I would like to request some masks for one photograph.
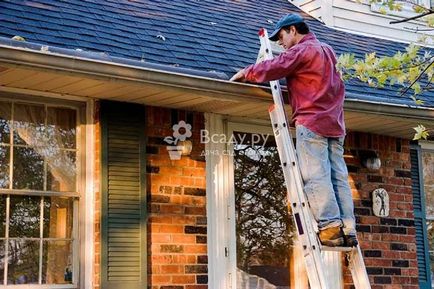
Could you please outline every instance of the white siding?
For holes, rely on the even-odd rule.
[[[412,16],[417,15],[409,6],[400,12],[395,12],[385,15],[378,12],[379,5],[371,4],[366,0],[362,0],[360,3],[352,0],[297,0],[291,2],[314,17],[323,21],[327,26],[342,30],[354,32],[370,36],[404,42],[416,42],[425,33],[428,35],[434,35],[434,31],[416,32],[413,29],[427,29],[425,23],[421,21],[414,21],[396,24],[390,24],[390,21],[397,20]],[[430,39],[428,45],[434,46]]]

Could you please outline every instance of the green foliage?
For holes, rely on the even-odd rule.
[[[434,73],[434,68],[433,64],[434,58],[429,52],[420,53],[420,46],[411,43],[404,52],[398,51],[392,56],[388,56],[380,57],[374,52],[365,55],[365,59],[356,59],[354,55],[346,53],[339,56],[337,66],[344,80],[355,78],[364,82],[373,87],[383,87],[386,85],[393,85],[397,84],[405,88],[410,87],[413,93],[411,97],[418,106],[424,103],[421,100],[417,99],[417,95],[423,92],[428,86],[422,86],[421,81],[425,80],[426,83],[430,83]]]
[[[413,128],[416,132],[413,139],[414,140],[426,139],[425,140],[429,137],[429,134],[426,128],[422,125],[418,125],[418,126]]]

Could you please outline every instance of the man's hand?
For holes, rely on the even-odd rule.
[[[244,69],[242,69],[239,71],[231,77],[230,81],[235,81],[244,82],[246,81],[245,77],[245,73]]]

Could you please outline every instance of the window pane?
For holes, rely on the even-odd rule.
[[[10,182],[10,147],[8,146],[0,146],[0,188],[9,188]]]
[[[40,203],[41,197],[19,196],[10,196],[10,213],[9,236],[12,237],[40,237]]]
[[[9,103],[0,101],[0,143],[10,143],[10,130],[11,110],[11,104]]]
[[[40,105],[14,104],[14,143],[24,145],[37,146],[37,142],[41,142],[44,138],[45,130],[45,106]]]
[[[50,135],[50,139],[55,140],[57,146],[64,148],[76,148],[76,111],[71,109],[63,108],[47,108],[47,115],[48,131]]]
[[[432,284],[434,284],[434,220],[431,220],[427,221],[427,235],[429,247],[429,251],[430,263],[431,272]]]
[[[9,243],[8,268],[8,284],[38,284],[39,260],[40,245],[39,241],[27,240],[10,240]]]
[[[0,198],[0,238],[4,238],[5,236],[6,215],[6,197],[5,195],[1,195]],[[0,283],[1,285],[1,281]]]
[[[43,159],[33,148],[23,147],[14,147],[13,174],[13,189],[23,189],[44,190],[44,170]]]
[[[42,284],[72,284],[72,267],[72,241],[44,241],[43,251],[42,278]]]
[[[434,152],[430,151],[423,151],[422,157],[423,167],[424,193],[425,191],[426,200],[425,205],[426,203],[426,212],[427,216],[431,216],[434,217]]]
[[[71,238],[72,233],[73,219],[73,199],[69,198],[51,197],[44,197],[44,238]]]
[[[286,190],[276,147],[271,145],[263,146],[246,144],[236,146],[234,150],[234,159],[236,227],[237,237],[236,243],[237,247],[237,288],[254,288],[258,284],[265,282],[269,283],[278,288],[288,288],[290,280],[291,255],[295,228],[287,206]]]
[[[47,190],[63,192],[76,192],[76,159],[75,157],[76,153],[74,152],[62,150],[58,150],[53,158],[48,158],[47,161],[48,165],[47,182]]]
[[[4,282],[4,278],[5,260],[5,240],[1,240],[0,243],[0,284],[2,284],[2,286]]]

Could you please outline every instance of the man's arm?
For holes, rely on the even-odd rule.
[[[230,81],[239,81],[243,82],[247,81],[251,82],[260,83],[269,81],[273,80],[277,80],[285,77],[292,73],[303,61],[304,55],[303,51],[299,49],[290,49],[277,57],[273,59],[264,61],[256,64],[251,65],[239,71],[231,77]]]

